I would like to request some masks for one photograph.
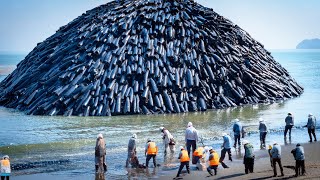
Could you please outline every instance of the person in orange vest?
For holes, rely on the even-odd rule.
[[[193,164],[195,164],[200,163],[200,159],[203,157],[204,147],[198,147],[193,153],[192,165]]]
[[[219,162],[219,156],[217,152],[211,148],[209,151],[210,152],[209,161],[209,167],[207,169],[208,173],[212,176],[213,176],[212,172],[212,168],[214,171],[214,175],[217,175],[217,168],[220,163]]]
[[[8,155],[4,155],[2,160],[0,160],[0,168],[1,180],[4,180],[6,177],[6,180],[9,180],[10,175],[11,171],[9,156]]]
[[[149,162],[151,158],[153,158],[153,162],[155,168],[156,166],[156,156],[158,152],[158,148],[155,142],[154,142],[150,139],[149,138],[145,147],[146,163],[146,167],[148,167]]]
[[[189,163],[190,159],[188,153],[188,151],[184,149],[185,148],[181,146],[181,148],[180,146],[181,151],[179,155],[178,159],[180,159],[180,165],[177,176],[175,177],[179,177],[182,170],[185,165],[188,173],[189,175],[190,173]]]

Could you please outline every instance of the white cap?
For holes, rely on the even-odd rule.
[[[243,145],[248,144],[250,142],[247,140],[243,140]]]
[[[236,122],[237,122],[241,121],[238,119],[233,120]]]
[[[180,150],[184,149],[184,147],[182,146],[180,146]]]
[[[159,129],[161,132],[164,128],[165,127],[160,127]]]
[[[138,137],[136,136],[138,135],[134,134],[133,133],[132,138],[136,139]]]
[[[227,133],[222,133],[222,136],[227,136]]]
[[[275,141],[274,140],[273,145],[279,144]]]
[[[309,117],[314,115],[311,113],[310,112],[308,116],[309,116]]]
[[[259,122],[263,122],[264,121],[263,118],[260,117],[259,120]]]
[[[209,147],[207,146],[205,146],[204,149],[206,152],[209,151]]]
[[[189,122],[188,124],[188,128],[189,127],[193,126],[192,122]]]
[[[7,155],[3,156],[3,159],[7,158],[8,159],[10,158],[8,157],[10,156]]]
[[[103,136],[100,132],[97,136],[97,138],[103,138]]]

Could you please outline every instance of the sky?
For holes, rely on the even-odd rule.
[[[255,39],[264,44],[267,49],[294,49],[298,43],[305,39],[320,38],[320,25],[319,21],[320,17],[320,0],[310,0],[306,1],[300,0],[208,0],[197,0],[198,3],[211,8],[216,12],[232,21],[250,34]],[[86,11],[104,3],[109,2],[108,0],[0,0],[0,52],[30,52],[36,45],[55,33],[60,27],[66,24]]]

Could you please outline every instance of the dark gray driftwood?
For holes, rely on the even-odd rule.
[[[209,9],[191,0],[119,0],[102,5],[87,12],[61,28],[53,35],[35,47],[18,65],[16,70],[2,81],[0,85],[0,104],[6,107],[20,109],[28,114],[41,115],[51,115],[106,116],[122,114],[134,114],[175,113],[232,107],[246,104],[267,103],[299,96],[304,91],[282,66],[274,60],[270,53],[247,33],[229,20]]]

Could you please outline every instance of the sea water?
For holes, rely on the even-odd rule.
[[[245,138],[252,142],[256,149],[259,150],[258,118],[263,117],[270,131],[267,136],[267,145],[277,141],[281,144],[287,143],[308,142],[307,130],[303,127],[307,122],[308,113],[313,113],[316,117],[320,116],[320,84],[319,80],[320,74],[320,50],[279,50],[271,52],[275,59],[288,70],[291,76],[304,87],[304,92],[300,97],[271,104],[248,105],[241,107],[190,113],[155,115],[146,116],[141,115],[106,117],[65,117],[29,116],[16,110],[0,107],[0,155],[8,154],[11,158],[11,164],[33,165],[33,167],[22,170],[13,170],[13,175],[17,176],[26,174],[53,173],[73,177],[88,175],[94,177],[94,154],[95,140],[98,133],[102,132],[106,140],[107,151],[108,177],[119,178],[125,178],[138,176],[139,178],[158,177],[167,171],[178,168],[177,152],[170,161],[163,159],[163,146],[159,127],[164,126],[173,134],[177,142],[177,147],[185,145],[184,134],[186,126],[189,121],[193,122],[195,128],[199,131],[203,144],[212,146],[220,152],[221,136],[222,132],[231,132],[232,120],[236,118],[240,119],[248,134]],[[124,166],[127,157],[127,143],[133,132],[138,135],[137,151],[140,162],[145,164],[144,145],[149,137],[158,144],[160,150],[157,159],[160,166],[156,171],[128,172]],[[15,67],[24,56],[17,54],[0,54],[0,82],[4,79]],[[283,138],[284,120],[288,112],[294,113],[296,127],[293,131],[291,142],[285,142]]]

